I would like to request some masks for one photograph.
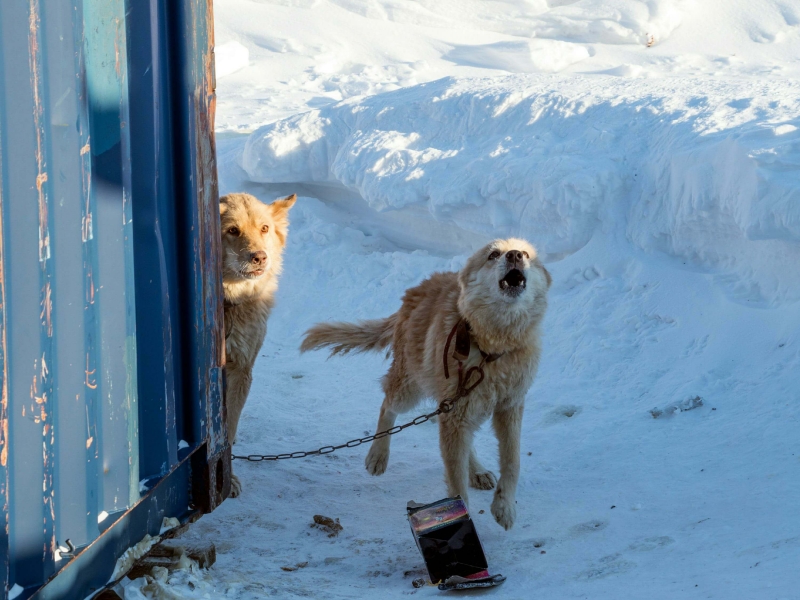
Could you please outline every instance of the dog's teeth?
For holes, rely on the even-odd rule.
[[[502,280],[500,283],[501,290],[502,289],[507,289],[509,286],[508,282],[506,280]]]

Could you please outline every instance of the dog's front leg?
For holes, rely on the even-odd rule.
[[[507,530],[513,526],[516,516],[516,503],[515,496],[519,477],[520,463],[520,442],[522,418],[524,406],[521,404],[509,409],[495,412],[493,418],[493,424],[499,444],[499,452],[501,476],[498,482],[491,508],[492,513],[498,523]]]
[[[468,503],[469,462],[473,433],[466,423],[454,415],[443,415],[440,419],[440,447],[444,464],[449,497],[460,495],[464,502]]]
[[[226,396],[227,418],[228,441],[231,446],[234,444],[241,414],[248,396],[252,381],[252,376],[250,370],[240,368],[238,364],[232,362],[227,369],[227,385]],[[231,488],[230,497],[235,498],[241,494],[241,482],[232,471],[231,476]]]

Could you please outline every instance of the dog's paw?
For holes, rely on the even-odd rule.
[[[388,448],[377,447],[374,444],[370,449],[365,459],[365,466],[368,473],[375,476],[383,474],[386,470],[388,464],[389,454]]]
[[[474,488],[482,490],[490,490],[494,488],[497,482],[496,476],[490,471],[483,472],[470,474],[470,485]]]
[[[516,510],[515,501],[504,496],[495,495],[494,499],[491,506],[491,512],[498,524],[502,526],[506,530],[510,529],[514,524],[516,517]]]
[[[235,498],[241,495],[242,488],[241,483],[239,479],[235,474],[231,473],[231,487],[229,497],[231,498]]]

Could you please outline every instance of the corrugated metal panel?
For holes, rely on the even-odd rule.
[[[26,598],[61,569],[65,571],[39,593],[41,597],[67,597],[62,580],[86,590],[103,582],[116,556],[159,524],[161,515],[180,516],[213,509],[227,494],[226,444],[222,402],[223,347],[217,192],[213,137],[212,26],[210,0],[157,1],[92,0],[46,3],[36,0],[0,1],[0,353],[2,401],[0,416],[0,489],[6,526],[0,534],[0,590],[21,585]],[[68,541],[85,551],[70,563],[56,551]],[[190,447],[178,450],[180,439]]]

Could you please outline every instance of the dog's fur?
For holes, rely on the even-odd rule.
[[[220,198],[220,212],[223,260],[224,315],[226,338],[227,414],[228,443],[234,444],[239,420],[251,386],[253,366],[266,334],[268,318],[272,309],[282,267],[282,255],[288,232],[288,212],[297,200],[295,194],[266,205],[249,194],[235,193]],[[232,474],[231,497],[239,496],[242,486],[237,477]]]
[[[331,347],[332,353],[390,349],[394,360],[382,381],[385,394],[376,431],[387,430],[394,425],[398,414],[410,411],[426,396],[440,401],[456,393],[458,366],[450,351],[448,359],[450,378],[444,376],[443,353],[449,333],[461,318],[466,319],[471,329],[471,349],[463,370],[481,363],[481,352],[503,355],[484,366],[485,380],[467,396],[456,403],[452,411],[439,416],[440,444],[450,496],[460,495],[467,502],[467,484],[479,489],[496,489],[491,509],[496,521],[507,530],[512,526],[516,517],[515,497],[520,465],[520,434],[525,396],[535,377],[540,357],[540,324],[545,313],[551,277],[537,256],[535,248],[522,239],[495,240],[474,254],[459,273],[438,273],[406,292],[400,310],[386,319],[349,323],[318,324],[307,332],[300,351]],[[490,415],[499,443],[500,479],[481,465],[473,448],[473,434]],[[364,462],[369,473],[379,475],[386,471],[391,439],[387,436],[373,442]]]

